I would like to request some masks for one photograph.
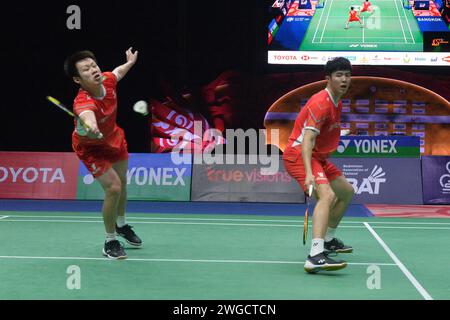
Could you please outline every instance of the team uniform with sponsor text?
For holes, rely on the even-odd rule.
[[[120,161],[127,160],[128,156],[127,144],[124,132],[116,123],[117,113],[117,96],[116,92],[117,78],[115,74],[111,72],[103,72],[104,81],[102,83],[105,90],[105,96],[100,98],[93,97],[86,91],[80,88],[77,96],[74,101],[73,110],[78,118],[84,111],[90,111],[94,112],[100,132],[103,134],[103,139],[92,139],[86,136],[86,132],[77,120],[75,120],[75,129],[72,135],[72,146],[77,155],[94,177],[99,177],[111,168],[113,163]]]
[[[294,177],[306,193],[306,188],[304,185],[306,175],[302,157],[301,145],[303,141],[305,130],[309,129],[319,133],[317,137],[311,160],[312,172],[315,177],[315,184],[327,184],[331,181],[342,175],[342,173],[334,164],[327,160],[331,153],[332,153],[338,148],[340,137],[340,119],[342,107],[341,101],[336,106],[328,91],[324,89],[311,97],[298,115],[295,122],[293,130],[289,138],[287,146],[284,151],[283,158],[286,169],[291,176]]]

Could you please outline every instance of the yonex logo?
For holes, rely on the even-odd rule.
[[[169,186],[178,186],[176,185],[185,186],[186,184],[184,178],[187,168],[155,168],[135,167],[131,167],[127,172],[127,185],[132,185],[142,186],[146,185]],[[95,181],[93,176],[90,174],[88,174],[83,177],[83,182],[87,185],[91,185]]]
[[[340,142],[340,144],[337,149],[337,152],[340,153],[344,153],[347,148],[349,145],[351,141],[350,140],[346,140],[342,139]]]

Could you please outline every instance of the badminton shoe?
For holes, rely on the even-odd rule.
[[[117,240],[111,240],[113,241],[105,242],[103,250],[103,255],[109,258],[110,259],[126,259],[127,255],[123,247],[119,241]]]
[[[133,227],[127,224],[122,227],[118,227],[116,224],[116,234],[124,238],[128,244],[132,245],[133,246],[138,247],[142,246],[142,241],[136,234],[132,229]]]
[[[353,250],[354,249],[350,246],[344,245],[344,243],[340,240],[336,238],[333,238],[333,239],[327,242],[325,240],[324,245],[325,252],[347,253],[351,253]]]
[[[316,255],[312,257],[310,255],[308,256],[304,266],[304,270],[309,273],[316,273],[320,271],[334,271],[342,269],[346,267],[347,263],[341,260],[334,260],[328,257],[328,255],[324,252]]]

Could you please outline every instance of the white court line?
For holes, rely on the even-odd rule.
[[[222,259],[218,260],[214,259],[180,259],[148,258],[128,258],[124,261],[147,262],[177,262],[200,263],[224,263],[247,264],[294,264],[303,265],[306,261],[292,261],[250,260],[228,260]],[[28,256],[0,256],[0,259],[4,259],[17,260],[21,259],[28,260],[75,260],[98,261],[111,261],[111,259],[103,258],[81,257],[50,257]],[[397,266],[393,263],[362,263],[348,263],[348,265],[363,266],[369,266],[373,265],[384,266]]]
[[[397,4],[397,0],[394,0],[394,1],[398,15],[399,20],[403,34],[405,41],[406,44],[407,42],[406,36],[404,31],[403,26],[401,19],[399,10]]]
[[[326,37],[325,35],[324,39],[356,39],[360,39],[360,37],[344,36]],[[369,37],[365,36],[365,39],[381,39],[379,38],[388,39],[404,39],[401,37],[379,37],[377,36],[373,37]],[[398,44],[403,44],[402,42]]]
[[[406,15],[405,9],[403,5],[403,3],[401,6],[403,10],[404,15],[409,29],[411,37],[413,41],[413,44],[415,44],[415,40],[410,26],[408,19]]]
[[[365,43],[365,32],[366,26],[365,17],[363,17],[363,21],[362,36],[362,43]]]
[[[8,218],[10,216],[0,216],[0,220]]]
[[[228,218],[194,218],[188,217],[184,218],[166,217],[136,217],[127,215],[127,218],[133,220],[166,220],[207,221],[239,221],[262,222],[286,222],[303,223],[303,216],[299,216],[298,220],[285,219],[287,220],[279,219],[250,219]],[[390,221],[370,221],[370,225],[379,224],[397,224],[420,225],[450,225],[450,222],[412,222]],[[10,215],[5,217],[16,218],[53,218],[92,219],[103,219],[99,216],[97,217],[75,216],[43,216],[39,215],[37,216],[31,215]],[[366,221],[342,221],[341,224],[361,224]]]
[[[127,219],[136,220],[165,220],[200,221],[237,221],[260,222],[286,222],[303,223],[303,217],[299,220],[295,219],[254,219],[232,218],[204,218],[182,217],[139,217],[131,216],[127,215]],[[16,218],[60,218],[83,219],[103,219],[99,216],[97,217],[81,216],[58,216],[48,215],[44,216],[38,215],[10,215],[5,217]],[[391,224],[420,225],[450,225],[450,222],[420,222],[380,221],[371,221],[370,223],[371,225],[378,224]],[[361,224],[365,221],[342,221],[341,224]]]
[[[426,300],[433,300],[433,299],[430,295],[422,286],[417,280],[404,265],[397,257],[381,238],[369,224],[365,222],[364,224],[366,227],[378,242],[389,255],[392,259],[398,266],[405,275],[419,292],[424,298]]]
[[[332,2],[328,4],[329,8],[328,13],[326,18],[324,27],[323,28],[320,40],[319,44],[320,43],[322,43],[323,36],[325,31],[329,16],[329,14],[330,14],[333,2],[333,0],[330,1]]]
[[[133,224],[158,224],[181,225],[197,225],[220,226],[237,226],[260,227],[279,227],[296,228],[303,227],[303,224],[278,224],[256,223],[258,224],[250,223],[220,223],[198,222],[183,222],[161,221],[134,221],[130,218],[128,221]],[[103,223],[103,220],[92,221],[94,220],[60,220],[38,219],[21,219],[17,220],[9,219],[4,219],[2,223],[9,222],[36,222],[59,223]],[[430,230],[450,230],[450,227],[417,227],[395,226],[376,226],[376,228],[381,229],[407,229]],[[362,225],[341,225],[340,228],[366,228]]]
[[[319,28],[323,15],[323,14],[325,10],[322,10],[322,12],[318,23],[316,27],[316,30],[313,36],[312,43],[315,43],[316,33],[317,35],[318,29]]]
[[[367,41],[364,43],[369,44],[394,44],[409,45],[413,45],[413,43],[405,43],[391,42],[386,41],[380,42],[381,41],[367,42]],[[351,42],[343,41],[323,41],[319,43],[322,44],[354,44],[355,42],[356,41]]]

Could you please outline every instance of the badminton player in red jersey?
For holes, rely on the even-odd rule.
[[[350,21],[351,22],[359,22],[361,28],[365,26],[363,24],[359,17],[358,12],[353,8],[355,7],[351,7],[349,14],[349,17],[345,27],[345,29],[348,29]]]
[[[116,238],[116,234],[122,236],[131,245],[138,247],[142,245],[142,241],[125,221],[125,213],[127,198],[127,193],[126,189],[127,183],[126,175],[128,167],[128,152],[124,132],[116,123],[117,111],[117,95],[116,88],[117,84],[128,72],[137,61],[138,53],[131,48],[126,51],[126,58],[127,62],[110,72],[101,72],[94,54],[89,51],[79,51],[68,57],[64,65],[66,73],[80,88],[73,105],[74,113],[87,125],[82,127],[79,120],[75,120],[75,129],[72,135],[72,146],[77,155],[91,173],[100,183],[105,193],[102,211],[106,234],[106,239],[103,250],[104,255],[112,259],[123,259],[127,257],[125,250]]]
[[[363,3],[363,6],[361,10],[360,9],[360,13],[364,12],[368,12],[373,13],[372,5],[370,1],[369,0],[365,0]]]
[[[297,117],[286,148],[283,155],[284,164],[289,174],[296,179],[306,193],[310,185],[314,185],[314,194],[317,200],[313,215],[312,246],[304,267],[307,272],[316,272],[322,270],[338,270],[346,267],[346,262],[330,259],[328,253],[332,252],[341,253],[349,253],[353,251],[352,247],[343,244],[343,242],[335,237],[336,230],[354,194],[354,189],[335,165],[328,160],[329,155],[337,149],[340,138],[340,121],[342,105],[340,99],[348,91],[351,81],[351,63],[345,58],[336,58],[326,63],[325,70],[327,84],[326,88],[312,96],[301,110]]]

